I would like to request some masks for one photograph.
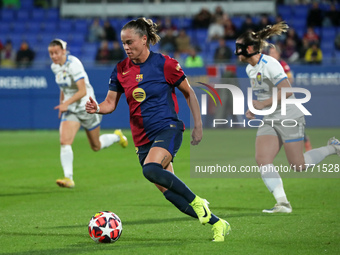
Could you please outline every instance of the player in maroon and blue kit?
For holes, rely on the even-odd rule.
[[[150,19],[140,18],[129,22],[121,29],[121,38],[124,49],[128,57],[117,64],[111,74],[108,93],[106,99],[98,105],[95,101],[90,98],[86,105],[86,112],[91,113],[108,114],[115,110],[122,93],[125,93],[130,112],[130,123],[132,134],[144,175],[149,181],[155,184],[168,200],[184,213],[196,218],[203,224],[210,223],[213,227],[214,234],[213,241],[224,241],[224,238],[231,228],[226,220],[220,219],[210,212],[207,201],[197,196],[174,174],[172,162],[181,144],[184,127],[183,123],[177,116],[178,109],[175,91],[176,86],[183,93],[191,110],[195,124],[192,134],[191,145],[196,145],[202,140],[202,124],[199,105],[195,94],[188,82],[182,69],[176,60],[164,55],[150,51],[150,44],[156,44],[160,39],[156,32],[156,25]]]

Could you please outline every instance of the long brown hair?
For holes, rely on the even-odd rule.
[[[269,43],[265,40],[267,39],[274,35],[280,35],[284,32],[288,32],[287,31],[289,27],[285,21],[282,21],[278,23],[273,25],[269,25],[265,27],[265,28],[257,32],[255,32],[249,31],[245,32],[238,37],[237,40],[242,40],[244,45],[254,45],[254,51],[261,52],[261,50],[265,47],[269,45]]]
[[[130,29],[134,29],[140,36],[141,37],[145,35],[147,36],[147,47],[150,48],[150,44],[155,45],[160,40],[160,36],[157,33],[157,24],[155,23],[150,19],[146,19],[145,17],[141,17],[136,20],[132,20],[123,26],[122,30]]]

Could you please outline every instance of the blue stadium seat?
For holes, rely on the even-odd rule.
[[[22,41],[23,41],[23,37],[21,33],[17,34],[13,34],[13,33],[9,35],[7,35],[7,39],[8,39],[12,41],[13,48],[16,50],[18,50]]]
[[[334,40],[336,36],[337,32],[336,34],[336,28],[334,27],[325,27],[323,28],[322,29],[322,40]]]
[[[46,9],[46,14],[45,14],[46,16],[45,17],[47,21],[53,22],[57,22],[59,19],[59,9],[55,8],[51,8],[47,10]]]
[[[44,21],[45,17],[45,10],[43,9],[33,9],[31,15],[32,15],[32,19],[36,21]]]
[[[88,58],[92,58],[93,61],[97,52],[98,47],[97,44],[91,43],[84,43],[82,47],[82,56],[87,56]]]
[[[38,39],[36,35],[37,34],[32,34],[28,33],[29,34],[25,34],[23,37],[24,40],[28,43],[31,48],[36,45],[38,45]],[[41,47],[40,45],[39,47]]]
[[[54,34],[55,38],[61,39],[67,42],[68,44],[69,42],[69,33],[67,32],[58,32]]]
[[[69,32],[73,31],[74,27],[73,29],[73,21],[69,19],[63,19],[59,21],[59,31],[65,32]]]
[[[57,28],[57,24],[53,22],[44,22],[41,26],[43,31],[48,32],[55,31],[59,30]]]
[[[80,33],[87,33],[88,31],[88,24],[87,20],[81,19],[77,19],[74,24],[75,32]]]
[[[80,33],[76,32],[78,33],[70,33],[68,37],[69,43],[75,44],[81,46],[82,46],[82,45],[85,40],[85,35],[84,33]]]
[[[11,25],[10,23],[0,22],[0,34],[3,35],[9,33],[11,30]]]
[[[287,21],[291,19],[293,15],[293,11],[290,5],[278,5],[277,9],[277,13],[284,19],[282,20],[286,20]]]
[[[192,18],[188,17],[183,17],[181,20],[181,28],[190,29],[192,26]]]
[[[298,18],[301,18],[306,19],[309,11],[310,6],[308,5],[295,5],[293,9],[294,13],[294,16]]]
[[[12,9],[7,9],[5,8],[1,10],[1,18],[3,22],[11,22],[15,21],[16,18],[15,17],[16,11]]]
[[[319,37],[320,39],[322,35],[321,33],[323,33],[321,31],[321,27],[314,27],[314,31]]]
[[[242,25],[244,21],[244,18],[240,16],[235,16],[231,18],[232,23],[236,26],[237,30],[238,28],[239,30]]]
[[[28,26],[28,22],[24,21],[25,22],[21,21],[18,21],[12,24],[14,25],[12,27],[13,33],[23,33],[27,31]]]
[[[160,44],[158,43],[154,45],[150,45],[150,50],[154,52],[160,52]]]
[[[19,9],[17,12],[17,21],[28,21],[30,18],[30,11],[26,9]]]
[[[33,22],[28,23],[27,31],[31,33],[37,34],[38,33],[42,30],[42,26],[40,22],[35,21],[31,21]]]
[[[30,9],[34,8],[34,0],[24,0],[22,1],[21,2],[21,6],[19,6],[23,9],[29,10]]]

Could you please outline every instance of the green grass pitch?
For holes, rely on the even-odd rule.
[[[62,189],[55,184],[55,180],[63,175],[59,159],[59,136],[57,131],[0,131],[0,254],[24,255],[61,254],[205,254],[340,254],[340,178],[287,178],[283,180],[286,193],[293,207],[293,213],[289,215],[264,215],[260,210],[272,207],[275,202],[260,178],[190,178],[190,131],[186,130],[182,146],[176,157],[174,166],[176,174],[197,194],[209,200],[211,210],[217,215],[229,221],[233,230],[223,243],[211,243],[212,234],[210,225],[201,226],[197,220],[184,215],[168,202],[156,188],[143,177],[135,152],[130,131],[124,130],[130,143],[127,149],[122,149],[118,144],[99,152],[92,152],[88,144],[84,131],[78,133],[73,145],[74,157],[74,177],[76,185],[74,189]],[[112,210],[122,219],[123,231],[121,238],[115,244],[95,244],[88,235],[87,225],[92,215],[101,210]],[[226,129],[224,135],[227,139],[224,155],[230,164],[239,165],[243,162],[254,164],[254,148],[255,130],[245,129]],[[323,146],[331,136],[339,134],[337,129],[307,129],[314,147]],[[322,163],[340,164],[339,156],[331,156]],[[284,153],[281,151],[274,163],[287,163]],[[112,132],[103,129],[102,133]]]

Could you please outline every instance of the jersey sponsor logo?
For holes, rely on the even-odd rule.
[[[146,95],[145,91],[141,88],[136,88],[135,90],[134,88],[133,94],[132,92],[133,97],[137,102],[141,102],[145,100],[146,96]]]
[[[129,70],[130,71],[122,72],[123,75],[125,75],[131,71]]]
[[[180,71],[181,67],[179,63],[178,63],[175,69],[178,71]]]
[[[256,77],[257,81],[257,82],[260,86],[262,83],[262,76],[261,72],[258,72]]]
[[[136,76],[136,80],[137,82],[141,82],[143,79],[143,74],[137,74]]]

